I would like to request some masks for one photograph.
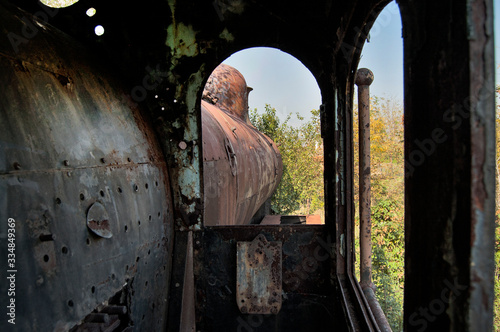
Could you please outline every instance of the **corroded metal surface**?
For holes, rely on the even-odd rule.
[[[360,285],[375,320],[378,326],[381,331],[391,331],[391,328],[383,311],[375,296],[374,292],[375,286],[372,281],[372,235],[371,230],[372,226],[371,219],[371,175],[370,166],[371,162],[370,145],[370,100],[369,87],[375,78],[373,74],[369,69],[361,68],[356,72],[355,83],[358,87],[358,103],[359,163],[359,206],[360,224],[359,228],[360,256]]]
[[[226,76],[218,76],[220,71],[216,70],[209,80],[214,80],[209,86],[210,95],[214,96],[217,91],[218,101],[214,106],[205,100],[201,102],[202,122],[205,210],[204,219],[206,225],[222,225],[247,224],[260,207],[272,194],[278,185],[282,174],[282,165],[281,156],[275,143],[268,137],[244,121],[240,114],[247,114],[246,95],[236,94],[232,91],[246,90],[246,85],[243,78],[239,72],[231,67],[223,65],[223,73],[233,73],[237,78],[238,85],[232,81],[225,82]],[[240,99],[246,99],[239,104],[230,104],[229,100],[236,101]],[[218,108],[221,100],[223,109]],[[234,110],[240,115],[235,115]]]
[[[355,82],[358,87],[358,111],[359,155],[359,204],[360,226],[359,232],[360,250],[360,281],[363,286],[373,287],[372,280],[372,265],[371,257],[372,253],[371,228],[371,188],[370,183],[371,179],[370,162],[370,104],[369,85],[373,82],[374,76],[370,69],[362,68],[357,70]]]
[[[126,306],[128,312],[126,322],[134,325],[137,330],[160,330],[165,320],[173,226],[170,186],[166,166],[151,126],[138,107],[131,104],[124,96],[122,87],[78,44],[52,27],[42,25],[27,14],[15,9],[8,10],[0,4],[0,30],[5,31],[22,31],[27,23],[39,27],[38,33],[15,52],[5,33],[0,35],[0,73],[1,79],[0,96],[0,219],[14,218],[16,234],[16,325],[7,324],[5,314],[0,319],[0,326],[10,331],[66,331],[79,324],[88,316],[90,324],[115,322],[109,314],[99,314],[98,309],[106,302]],[[4,227],[0,227],[0,255],[7,258]],[[0,282],[1,299],[4,304],[8,284]],[[95,229],[104,224],[106,229]]]
[[[405,262],[404,329],[408,331],[492,331],[492,319],[495,223],[494,202],[495,169],[494,152],[495,93],[493,51],[493,1],[458,2],[450,0],[435,2],[427,0],[418,2],[401,1],[403,21],[412,22],[407,26],[415,32],[408,33],[404,41],[405,69],[405,190]],[[439,11],[440,15],[424,14]],[[439,59],[428,55],[441,54]],[[435,42],[429,43],[429,35]]]
[[[493,13],[493,1],[477,1],[470,8],[467,15],[470,30],[475,31],[470,47],[470,53],[474,55],[470,65],[471,72],[475,74],[471,77],[470,90],[473,102],[471,106],[471,190],[472,194],[471,209],[471,269],[470,273],[471,285],[469,319],[475,330],[490,330],[493,326],[491,318],[491,310],[495,305],[495,271],[494,249],[496,240],[495,231],[497,218],[496,213],[495,200],[498,194],[495,190],[495,170],[498,166],[497,161],[499,156],[495,154],[498,136],[495,140],[495,126],[498,108],[495,109],[495,98],[498,94],[494,92],[496,87],[494,70],[496,66],[492,50],[494,46],[493,29],[493,20],[485,13]],[[497,1],[494,6],[499,6]]]
[[[282,243],[278,241],[268,242],[264,235],[260,234],[251,242],[237,242],[237,284],[236,299],[240,312],[247,314],[277,314],[281,308],[282,300],[282,260]]]
[[[106,238],[111,238],[112,236],[110,222],[108,214],[102,204],[98,202],[92,204],[89,209],[87,213],[87,227],[95,234],[101,237]]]
[[[236,116],[248,124],[251,125],[248,114],[248,96],[252,89],[253,88],[248,87],[244,78],[240,72],[232,67],[225,64],[221,64],[213,71],[206,84],[203,93],[203,99],[219,108]]]
[[[270,226],[246,225],[247,226],[209,227],[194,233],[195,276],[197,327],[200,331],[292,331],[331,331],[331,326],[336,326],[339,331],[343,331],[344,317],[335,300],[335,288],[330,279],[332,269],[333,245],[323,226],[293,225]],[[237,291],[237,242],[250,242],[260,235],[269,243],[282,242],[282,293],[276,296],[282,296],[282,305],[278,314],[245,314],[241,312],[236,301]]]

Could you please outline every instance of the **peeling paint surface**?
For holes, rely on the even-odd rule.
[[[176,25],[172,24],[167,28],[167,37],[166,44],[171,50],[171,55],[174,57],[179,58],[183,56],[192,57],[198,55],[199,51],[198,45],[196,41],[196,33],[191,25],[186,26],[183,22]]]
[[[236,297],[238,306],[241,312],[245,314],[278,314],[281,308],[282,296],[282,243],[278,241],[268,242],[264,235],[260,234],[251,242],[237,242],[237,290]]]

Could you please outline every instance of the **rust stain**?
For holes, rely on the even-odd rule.
[[[111,227],[108,215],[106,210],[104,206],[98,202],[94,202],[96,203],[92,204],[87,213],[87,227],[95,234],[101,237],[106,238],[111,238],[112,236]]]
[[[282,300],[281,296],[282,292],[282,242],[278,241],[268,242],[264,235],[260,234],[251,242],[237,242],[237,303],[239,308],[242,313],[255,314],[278,314],[281,308]]]
[[[203,94],[203,99],[223,110],[229,112],[243,120],[246,123],[250,125],[248,114],[248,95],[253,89],[247,85],[243,75],[232,67],[224,64],[222,64],[217,67],[209,78],[205,86]]]
[[[274,192],[282,176],[282,165],[281,156],[275,143],[249,123],[248,116],[248,89],[242,75],[235,69],[229,66],[223,65],[216,69],[209,79],[205,88],[203,100],[201,104],[202,118],[203,153],[205,212],[205,225],[225,225],[244,224],[248,223],[260,207]]]

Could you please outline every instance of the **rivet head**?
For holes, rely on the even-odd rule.
[[[43,276],[39,275],[37,278],[36,283],[37,286],[41,286],[44,282],[44,280]]]

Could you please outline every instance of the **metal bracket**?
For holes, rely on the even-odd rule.
[[[248,314],[278,314],[281,308],[282,302],[282,242],[278,241],[272,242],[268,242],[264,235],[260,234],[251,242],[237,242],[237,303],[241,313]]]
[[[96,201],[89,209],[87,213],[87,225],[90,230],[95,234],[101,237],[106,238],[111,238],[112,236],[111,228],[109,218],[106,210],[102,204]]]

